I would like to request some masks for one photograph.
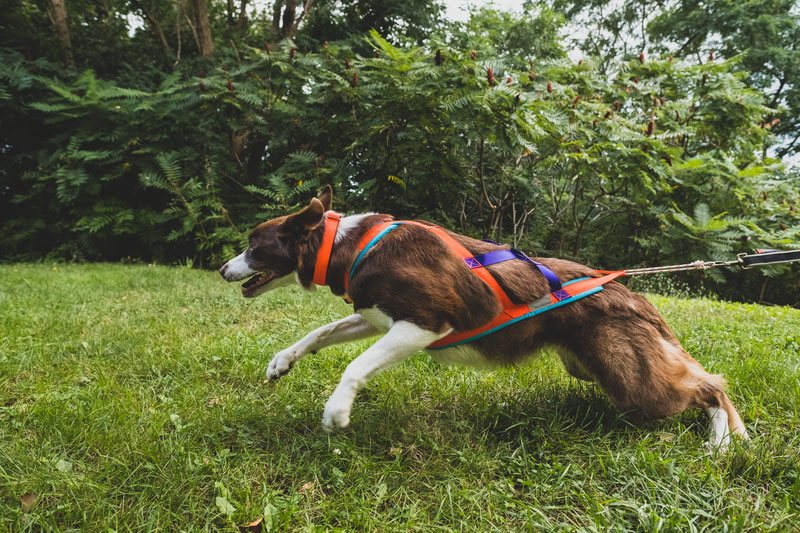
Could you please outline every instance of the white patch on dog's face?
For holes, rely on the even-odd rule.
[[[338,243],[351,229],[355,227],[366,217],[376,213],[371,213],[360,214],[343,217],[339,222],[335,236],[334,243]]]
[[[224,279],[229,282],[240,281],[257,273],[258,272],[249,267],[246,257],[246,251],[228,261],[220,270]]]

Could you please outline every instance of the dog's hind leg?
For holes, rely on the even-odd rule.
[[[592,330],[573,344],[573,350],[581,363],[597,380],[601,387],[619,409],[635,411],[647,418],[662,418],[680,413],[691,407],[703,407],[710,420],[710,447],[724,449],[729,443],[732,432],[746,438],[746,431],[739,415],[724,391],[723,376],[710,374],[682,348],[678,341],[662,321],[653,318],[647,319],[631,314],[622,321],[615,317],[603,317],[595,321]]]
[[[322,423],[325,430],[329,432],[346,428],[350,422],[350,414],[353,402],[359,390],[375,375],[389,367],[405,359],[448,334],[450,330],[440,333],[431,332],[406,321],[398,321],[393,323],[386,335],[359,356],[348,365],[338,385],[326,404]]]
[[[381,332],[357,313],[316,329],[308,334],[300,341],[288,348],[276,354],[269,364],[267,372],[268,379],[274,380],[287,373],[298,359],[309,353],[315,353],[321,349],[332,345],[366,338],[377,335]]]

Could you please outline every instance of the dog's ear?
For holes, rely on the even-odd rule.
[[[332,201],[333,191],[331,185],[325,185],[325,186],[322,192],[317,198],[323,205],[325,211],[329,211],[332,206]]]
[[[302,210],[288,217],[284,225],[291,233],[300,234],[309,232],[320,224],[323,218],[324,213],[326,210],[321,201],[316,198],[312,198],[311,202]]]

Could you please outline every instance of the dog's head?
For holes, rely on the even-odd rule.
[[[298,268],[301,255],[312,231],[323,221],[324,213],[332,207],[332,189],[327,185],[321,195],[312,199],[308,206],[294,214],[277,218],[263,223],[256,227],[249,236],[249,245],[245,251],[222,266],[219,271],[223,278],[229,282],[240,281],[249,278],[242,286],[243,297],[252,298],[270,290],[295,283],[297,279],[295,274]]]

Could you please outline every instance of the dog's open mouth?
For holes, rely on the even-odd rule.
[[[277,276],[268,272],[261,272],[248,279],[241,287],[243,297],[253,297],[258,295],[258,290],[265,285],[274,279]]]

